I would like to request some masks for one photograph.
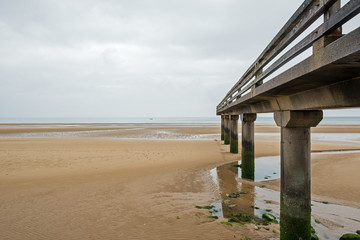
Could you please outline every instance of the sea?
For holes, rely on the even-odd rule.
[[[32,123],[98,123],[158,123],[181,124],[220,124],[220,116],[212,116],[210,117],[140,117],[104,118],[24,118],[20,117],[18,118],[0,118],[0,123],[4,124],[7,123],[11,124]],[[360,124],[360,116],[338,117],[328,116],[330,117],[325,116],[319,125],[326,124]],[[257,116],[256,124],[275,124],[273,117],[267,117]]]

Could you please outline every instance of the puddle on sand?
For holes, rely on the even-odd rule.
[[[240,213],[261,218],[263,213],[271,213],[279,219],[279,192],[273,191],[268,189],[255,186],[254,181],[244,180],[241,179],[241,168],[236,166],[242,162],[239,161],[217,167],[211,170],[210,174],[219,191],[221,194],[221,200],[212,204],[218,212],[214,212],[214,215],[221,217],[229,217],[234,213]],[[268,180],[279,178],[279,173],[280,167],[277,160],[278,156],[273,157],[259,158],[255,161],[256,172],[255,177],[255,181],[263,180],[267,176],[270,171],[273,176],[271,179],[265,179]],[[226,196],[231,193],[240,193],[240,197],[234,198]],[[267,164],[261,165],[262,161]],[[267,159],[271,161],[266,162]]]
[[[210,174],[221,195],[221,200],[212,203],[215,207],[214,216],[229,218],[233,213],[240,213],[259,218],[265,213],[269,213],[275,216],[278,221],[280,220],[280,192],[257,186],[254,182],[270,180],[280,178],[280,171],[279,156],[256,158],[255,163],[255,181],[241,179],[241,169],[237,166],[241,161],[223,165],[210,170]],[[347,233],[354,232],[360,228],[360,209],[334,204],[326,204],[319,202],[312,201],[312,226],[315,228],[317,236],[321,239],[338,240],[342,234]],[[229,193],[240,193],[240,197],[232,198]],[[267,176],[271,176],[271,178],[263,179]]]
[[[262,157],[256,158],[255,165],[255,179],[253,179],[257,182],[262,181],[266,181],[280,178],[280,157],[278,156],[269,156],[265,157]],[[230,164],[228,165],[230,166],[241,165],[241,160],[238,161]],[[241,178],[241,168],[237,169],[239,170],[236,170],[238,179],[239,178]]]

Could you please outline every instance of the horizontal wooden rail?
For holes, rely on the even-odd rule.
[[[335,0],[306,0],[298,9],[255,61],[236,84],[229,91],[217,107],[217,111],[219,112],[229,104],[239,98],[257,84],[291,60],[312,46],[312,45],[316,40],[340,27],[346,22],[355,16],[360,12],[360,0],[351,0],[344,6],[316,29],[285,53],[263,72],[263,68],[272,60],[276,57],[292,42],[323,14],[337,1]]]
[[[307,36],[283,55],[276,61],[267,69],[253,81],[249,84],[252,85],[262,80],[274,72],[282,66],[303,52],[310,47],[311,47],[314,42],[326,34],[331,32],[340,27],[347,21],[353,17],[360,12],[360,4],[356,4],[356,2],[360,2],[359,0],[353,0],[348,3],[336,13],[333,15],[324,23]],[[241,91],[244,92],[250,88],[246,88]]]
[[[297,10],[284,26],[264,50],[253,64],[249,68],[236,84],[232,88],[225,97],[222,102],[226,101],[230,95],[233,95],[236,90],[240,88],[246,84],[250,80],[254,77],[254,72],[259,69],[267,63],[269,63],[263,59],[270,61],[284,48],[277,48],[278,52],[274,52],[274,49],[285,39],[289,40],[285,42],[288,44],[299,35],[325,11],[324,3],[328,7],[337,0],[325,1],[325,2],[317,0],[306,0]],[[267,57],[271,52],[273,51],[272,57]],[[299,26],[297,25],[302,24]]]

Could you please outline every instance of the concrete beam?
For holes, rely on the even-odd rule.
[[[322,111],[283,111],[273,113],[276,124],[281,127],[281,171],[280,216],[280,239],[310,239],[311,235],[310,226],[311,228],[311,174],[310,170],[311,154],[311,150],[310,127],[314,127],[322,120],[323,116]]]
[[[261,101],[258,99],[254,99],[252,103],[239,105],[233,110],[233,114],[248,113],[260,113],[280,111],[301,110],[315,110],[360,107],[360,95],[357,89],[360,89],[360,78],[350,79],[352,80],[343,81],[327,86],[325,86],[301,92],[295,94],[282,96],[264,97]]]

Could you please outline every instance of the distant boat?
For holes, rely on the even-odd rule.
[[[153,120],[153,118],[150,118],[150,120]]]

